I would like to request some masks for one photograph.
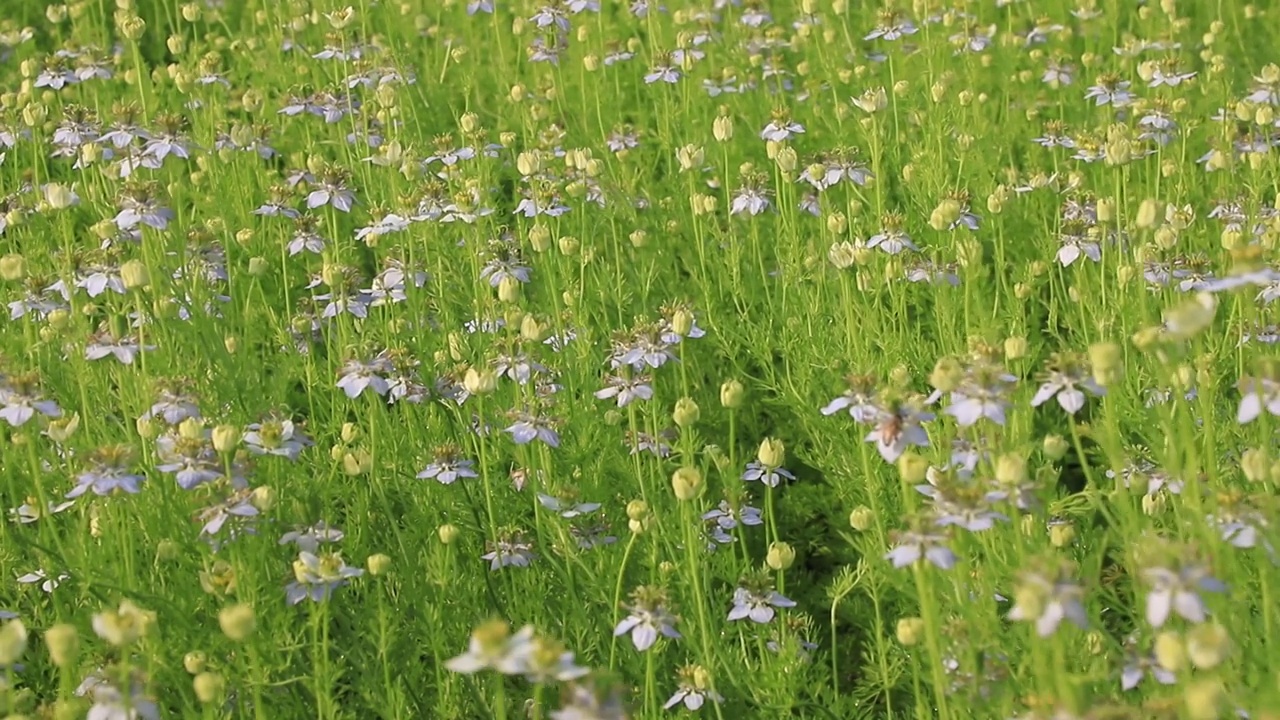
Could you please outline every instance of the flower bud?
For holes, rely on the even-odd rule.
[[[250,605],[241,603],[223,608],[219,613],[219,625],[224,635],[234,642],[241,642],[245,640],[255,631],[256,621],[254,610]]]
[[[79,199],[71,187],[60,183],[49,183],[43,188],[45,200],[52,209],[57,210],[61,210],[72,206],[78,204]]]
[[[438,537],[441,543],[445,545],[450,545],[456,540],[460,532],[458,528],[452,524],[445,524],[438,527],[437,532]]]
[[[204,671],[207,664],[207,658],[204,652],[200,651],[193,651],[186,654],[183,659],[183,665],[185,670],[192,675],[196,675]]]
[[[351,422],[344,422],[340,429],[340,438],[344,444],[350,445],[360,439],[361,433],[359,426]]]
[[[362,448],[359,448],[353,451],[345,453],[342,458],[342,465],[344,473],[352,477],[366,474],[372,467],[372,457],[368,451]]]
[[[126,289],[138,289],[147,287],[150,283],[149,272],[147,266],[140,260],[134,259],[123,263],[120,268],[120,273],[121,279]]]
[[[1002,455],[997,459],[995,475],[998,482],[1008,485],[1018,485],[1026,482],[1028,478],[1026,458],[1021,455],[1014,453],[1007,453]]]
[[[178,426],[179,435],[185,439],[194,440],[198,440],[204,437],[205,430],[203,420],[195,417],[187,417]]]
[[[869,507],[863,506],[858,506],[852,510],[849,516],[849,523],[852,528],[860,532],[864,532],[870,528],[875,520],[875,516],[873,512]]]
[[[682,397],[676,403],[673,415],[673,419],[677,426],[683,429],[691,426],[699,420],[700,414],[700,409],[696,402],[690,398],[686,397]]]
[[[795,558],[795,551],[789,543],[779,541],[770,544],[766,557],[766,564],[772,569],[778,571],[783,571],[788,569],[793,565]]]
[[[1148,229],[1155,226],[1161,209],[1159,201],[1148,197],[1141,202],[1135,220],[1135,226],[1141,229]]]
[[[220,702],[225,694],[225,682],[219,674],[211,672],[202,672],[193,678],[193,687],[198,700],[202,703],[209,704]]]
[[[505,274],[500,280],[498,285],[497,292],[499,300],[504,303],[514,303],[519,299],[521,292],[521,283],[515,278]]]
[[[730,379],[726,381],[721,385],[720,392],[720,401],[722,406],[729,409],[736,409],[741,406],[745,393],[745,389],[739,381]]]
[[[649,516],[649,508],[648,503],[640,499],[636,499],[629,502],[626,506],[625,510],[628,518],[634,521],[643,519]]]
[[[1119,381],[1122,373],[1123,355],[1122,349],[1118,344],[1110,342],[1092,344],[1089,349],[1089,357],[1095,382],[1104,387],[1112,385]]]
[[[1216,622],[1210,622],[1193,627],[1187,632],[1186,643],[1187,656],[1193,665],[1200,670],[1208,670],[1218,666],[1224,661],[1230,649],[1230,638],[1225,628]]]
[[[214,448],[217,452],[225,454],[234,452],[241,439],[241,431],[238,426],[227,424],[216,426],[212,432],[212,441]]]
[[[896,465],[903,482],[914,485],[924,481],[929,469],[929,463],[925,458],[914,452],[905,452],[898,458]]]
[[[960,203],[955,198],[944,198],[936,207],[932,212],[930,216],[929,223],[932,228],[938,231],[942,231],[946,230],[960,217],[962,210]]]
[[[703,165],[705,159],[705,155],[701,146],[690,144],[681,147],[677,149],[676,154],[677,160],[681,171],[688,171],[699,168]]]
[[[523,152],[517,156],[517,168],[520,173],[525,176],[530,176],[539,172],[542,166],[540,154],[535,151]]]
[[[58,668],[66,668],[71,666],[76,660],[79,650],[79,637],[77,629],[72,625],[64,623],[55,625],[46,630],[44,638],[52,661]]]
[[[777,468],[782,467],[785,462],[786,457],[785,452],[785,446],[781,440],[774,438],[765,438],[760,445],[757,454],[757,461],[762,465],[769,468]]]
[[[930,385],[941,392],[951,392],[956,388],[963,377],[963,369],[954,357],[946,356],[936,362],[929,379]]]
[[[1187,686],[1184,692],[1184,703],[1188,720],[1215,720],[1221,716],[1222,707],[1225,701],[1225,693],[1221,680],[1214,678],[1199,679]]]
[[[21,280],[25,278],[27,274],[27,264],[25,259],[22,255],[14,254],[8,254],[0,259],[0,276],[3,280],[11,282]]]
[[[483,395],[491,393],[497,388],[497,377],[493,370],[486,368],[478,369],[471,366],[464,375],[463,386],[468,393],[474,395]]]
[[[1060,435],[1052,434],[1044,437],[1042,447],[1045,456],[1052,460],[1061,460],[1069,450],[1070,446],[1069,442]]]
[[[1264,449],[1248,448],[1241,455],[1240,463],[1244,476],[1251,482],[1262,482],[1269,478],[1271,464]]]
[[[673,489],[677,498],[682,501],[689,501],[698,498],[706,488],[701,473],[694,467],[681,467],[674,472],[671,479]]]
[[[0,667],[8,669],[15,665],[26,650],[28,639],[28,633],[22,621],[15,619],[6,622],[0,626]]]
[[[899,643],[908,647],[916,645],[923,637],[925,629],[925,625],[923,619],[917,617],[899,618],[896,629],[896,636]]]
[[[727,142],[733,138],[734,132],[734,127],[732,117],[722,115],[715,118],[713,122],[713,136],[717,141],[722,143]]]
[[[1071,544],[1076,535],[1075,526],[1069,522],[1054,522],[1049,527],[1049,536],[1051,545],[1056,548],[1061,548]]]
[[[369,556],[366,561],[366,568],[371,576],[378,576],[383,575],[391,568],[392,562],[391,558],[387,554],[378,553]]]
[[[780,149],[775,157],[775,161],[782,173],[789,174],[795,170],[798,160],[797,152],[792,148],[788,146]]]
[[[1006,360],[1015,360],[1020,359],[1026,356],[1028,351],[1028,342],[1025,337],[1014,336],[1006,339],[1004,343],[1004,352]]]

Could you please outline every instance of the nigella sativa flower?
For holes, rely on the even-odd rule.
[[[893,400],[877,406],[874,429],[865,437],[865,442],[875,442],[880,455],[886,462],[895,463],[909,446],[929,447],[928,435],[920,423],[935,419],[933,414],[922,410],[917,402]]]
[[[861,376],[853,375],[847,378],[848,389],[823,407],[820,412],[827,417],[843,410],[847,411],[851,418],[860,423],[874,423],[881,412],[876,404],[876,390],[874,380],[869,376]]]
[[[1146,619],[1153,628],[1161,628],[1173,612],[1192,623],[1200,623],[1206,619],[1207,611],[1200,591],[1223,593],[1227,589],[1225,584],[1211,575],[1206,567],[1193,563],[1180,565],[1176,570],[1162,567],[1150,567],[1143,569],[1142,574],[1151,587],[1146,599]]]
[[[259,423],[253,423],[247,426],[243,439],[248,451],[256,455],[268,455],[284,457],[291,461],[296,461],[301,451],[313,444],[311,440],[299,431],[291,420],[272,418]]]
[[[197,517],[197,521],[202,523],[201,535],[211,537],[218,535],[227,525],[228,521],[236,521],[228,528],[231,539],[242,533],[256,534],[251,525],[252,521],[259,513],[258,508],[252,504],[253,492],[247,488],[232,492],[227,498],[202,510]]]
[[[340,377],[335,387],[342,390],[347,397],[353,399],[359,397],[366,389],[370,390],[380,396],[385,396],[390,388],[385,376],[393,370],[391,363],[380,357],[367,363],[353,359],[347,361],[339,372]]]
[[[206,437],[191,438],[172,431],[156,439],[157,462],[156,469],[164,473],[173,475],[181,489],[190,490],[202,484],[214,481],[223,475],[225,468],[221,458]]]
[[[502,568],[511,566],[518,567],[527,567],[536,556],[532,550],[533,546],[521,532],[513,530],[502,530],[495,541],[486,544],[491,550],[480,557],[490,562],[490,571],[496,571]]]
[[[443,484],[451,484],[460,478],[475,478],[479,475],[475,472],[473,460],[462,458],[460,449],[452,446],[445,446],[437,450],[431,463],[415,477],[419,479],[434,479]]]
[[[55,401],[44,398],[36,387],[34,375],[23,377],[0,378],[0,416],[13,427],[20,427],[30,420],[38,413],[50,419],[61,417],[62,411]]]
[[[663,709],[670,709],[681,703],[690,711],[696,711],[701,708],[708,699],[717,704],[723,702],[723,696],[711,689],[710,675],[705,669],[697,665],[687,665],[680,668],[677,672],[677,690],[663,705]]]
[[[1042,383],[1031,401],[1031,407],[1037,407],[1055,397],[1062,409],[1074,415],[1083,408],[1087,392],[1096,397],[1104,395],[1106,391],[1093,378],[1087,367],[1076,358],[1070,355],[1056,354],[1050,360]]]
[[[673,628],[677,618],[667,610],[667,595],[663,589],[653,586],[639,586],[631,594],[630,603],[624,606],[629,611],[629,615],[621,620],[615,627],[613,633],[616,638],[629,633],[634,646],[638,651],[643,652],[652,647],[660,636],[676,639],[681,637],[680,633]]]
[[[508,624],[500,620],[493,620],[482,624],[473,631],[466,652],[445,661],[445,667],[451,671],[463,674],[470,674],[486,669],[492,669],[504,675],[517,675],[526,672],[534,638],[534,628],[528,624],[512,635]]]
[[[537,499],[541,505],[564,518],[569,519],[594,512],[601,507],[601,503],[576,503],[573,499],[556,497],[538,492]]]
[[[525,657],[524,678],[531,683],[568,682],[584,677],[590,670],[575,663],[574,653],[566,648],[560,641],[536,634]]]
[[[1042,638],[1051,636],[1065,618],[1080,629],[1088,629],[1088,620],[1082,601],[1084,592],[1079,583],[1060,570],[1053,576],[1034,571],[1025,573],[1014,596],[1015,604],[1008,614],[1009,619],[1017,621],[1034,621],[1037,634]]]
[[[629,377],[618,375],[610,375],[606,377],[606,387],[596,391],[593,396],[599,399],[615,399],[618,408],[623,408],[638,400],[649,400],[654,396],[650,378],[642,374]]]
[[[65,495],[66,499],[74,499],[91,490],[97,495],[104,496],[119,492],[134,494],[140,492],[145,476],[130,469],[133,454],[129,446],[118,445],[98,449],[91,455],[89,467],[78,476],[76,486]]]
[[[295,544],[302,552],[316,553],[321,543],[335,543],[340,541],[346,536],[341,529],[330,526],[322,520],[313,525],[306,527],[301,527],[283,534],[278,541],[279,545]]]
[[[960,384],[951,394],[951,404],[944,412],[954,417],[961,427],[970,427],[983,418],[1002,426],[1006,423],[1005,412],[1009,404],[1008,398],[1017,377],[996,366],[983,364],[969,370]]]
[[[1261,415],[1263,408],[1272,415],[1280,416],[1280,383],[1273,379],[1265,377],[1257,378],[1243,378],[1239,384],[1241,399],[1238,409],[1237,422],[1243,425],[1251,422]]]
[[[893,547],[884,557],[892,562],[894,568],[904,568],[915,564],[924,559],[942,570],[949,570],[955,565],[957,558],[953,551],[945,544],[947,537],[943,534],[911,530],[891,533]]]
[[[769,467],[753,461],[748,463],[741,479],[746,482],[753,482],[758,481],[771,488],[776,488],[782,483],[783,479],[795,481],[795,477],[790,471],[780,467]]]
[[[328,600],[334,590],[347,584],[353,578],[363,576],[364,570],[346,565],[340,554],[336,552],[317,555],[304,550],[294,562],[293,567],[295,580],[286,587],[286,599],[291,606],[306,600],[317,602]]]
[[[767,624],[774,618],[777,608],[794,608],[796,603],[773,589],[771,581],[763,577],[745,580],[734,592],[733,605],[727,617],[729,621],[748,619],[759,624]]]
[[[528,444],[536,439],[553,448],[559,447],[560,439],[555,427],[555,421],[551,418],[523,411],[517,411],[510,415],[514,422],[503,431],[509,433],[516,444],[521,445]]]

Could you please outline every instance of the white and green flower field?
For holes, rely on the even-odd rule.
[[[1241,0],[447,0],[3,0],[0,23],[0,719],[651,720],[668,717],[846,720],[1280,720],[1280,7]]]

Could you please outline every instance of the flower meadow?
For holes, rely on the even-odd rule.
[[[1243,1],[973,0],[856,3],[845,0],[193,0],[7,0],[0,26],[0,718],[309,718],[610,720],[668,718],[1280,719],[1280,527],[1280,317],[1280,10]]]

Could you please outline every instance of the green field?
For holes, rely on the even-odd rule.
[[[81,0],[64,4],[5,0],[0,15],[0,519],[0,719],[611,720],[671,717],[962,720],[1280,720],[1280,345],[1280,10],[1265,2],[956,0],[867,5],[843,0]]]

